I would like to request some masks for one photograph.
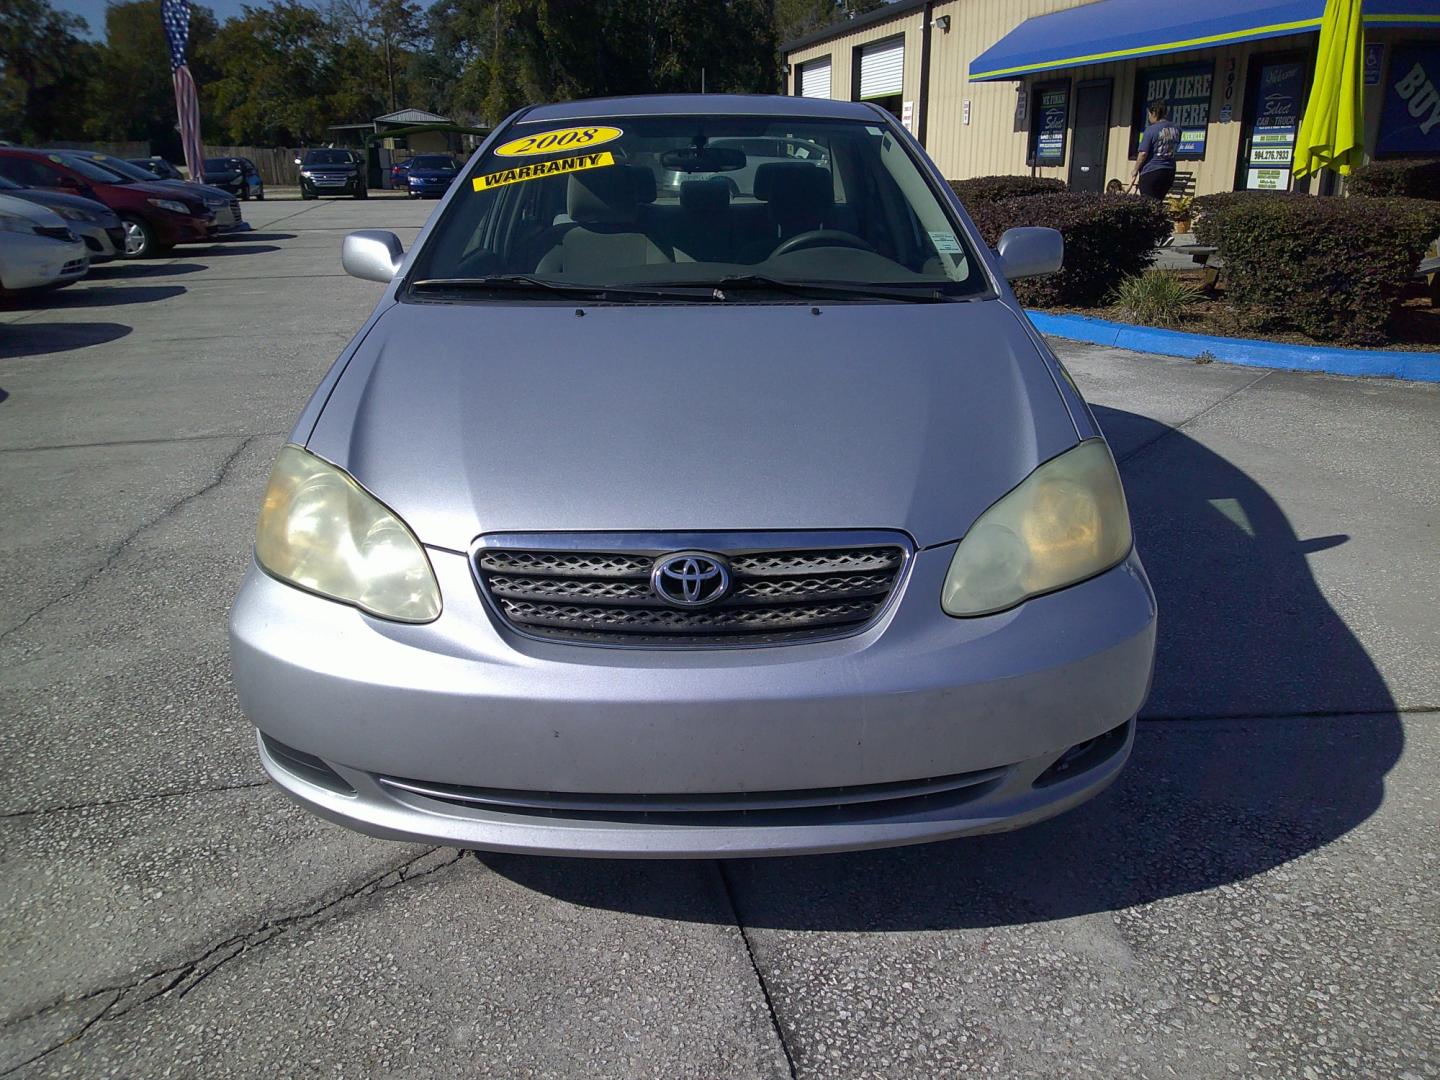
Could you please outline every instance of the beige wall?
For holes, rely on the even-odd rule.
[[[949,32],[932,29],[925,147],[947,178],[959,179],[983,175],[1033,173],[1068,180],[1077,84],[1088,80],[1112,79],[1111,122],[1104,177],[1129,181],[1132,109],[1138,69],[1214,60],[1215,72],[1205,159],[1179,162],[1179,171],[1192,174],[1197,195],[1232,190],[1236,181],[1236,163],[1242,141],[1247,75],[1252,56],[1314,50],[1315,34],[1306,34],[1148,58],[1138,61],[1087,66],[1039,75],[1025,81],[1027,102],[1033,100],[1035,84],[1064,79],[1070,80],[1071,131],[1067,133],[1065,165],[1033,170],[1026,165],[1029,116],[1016,118],[1017,82],[972,83],[968,78],[971,62],[1027,18],[1078,5],[1082,0],[935,0],[930,17],[950,16]],[[840,100],[852,99],[853,49],[904,32],[906,49],[903,97],[919,108],[920,62],[925,12],[921,8],[788,54],[791,93],[798,89],[798,67],[805,61],[829,55],[832,62],[831,97]],[[1382,87],[1367,89],[1367,143],[1374,145]],[[1416,31],[1368,31],[1369,41],[1414,39]],[[1234,73],[1230,120],[1221,121],[1229,71]],[[969,124],[965,123],[965,102],[969,102]],[[919,114],[910,125],[919,132]]]
[[[853,80],[856,49],[903,34],[905,41],[902,98],[918,107],[923,20],[923,8],[905,14],[864,28],[857,32],[787,54],[787,61],[791,66],[788,88],[791,93],[798,92],[799,66],[807,61],[829,56],[831,60],[831,98],[837,100],[853,100]]]

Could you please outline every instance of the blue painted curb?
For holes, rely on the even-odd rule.
[[[1068,339],[1160,355],[1193,358],[1207,352],[1217,360],[1239,365],[1359,376],[1386,377],[1440,383],[1440,353],[1327,348],[1248,339],[1220,337],[1127,324],[1072,314],[1059,314],[1027,309],[1028,316],[1039,332]]]

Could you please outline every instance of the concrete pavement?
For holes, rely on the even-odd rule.
[[[112,265],[39,307],[0,310],[0,608],[0,866],[0,1075],[195,1075],[797,1076],[1428,1077],[1440,1069],[1434,972],[1440,969],[1436,776],[1440,698],[1440,394],[1436,387],[1203,365],[1056,343],[1114,443],[1163,617],[1156,682],[1129,771],[1094,804],[1025,832],[887,852],[727,863],[579,862],[468,854],[374,841],[309,817],[264,783],[229,683],[223,618],[248,557],[260,492],[273,457],[307,396],[379,291],[340,273],[338,240],[349,228],[393,227],[408,244],[434,204],[390,201],[245,204],[256,232],[157,263]]]

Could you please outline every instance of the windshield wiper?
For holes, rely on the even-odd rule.
[[[810,299],[866,298],[895,300],[916,303],[946,302],[953,297],[940,286],[930,283],[877,285],[845,282],[796,282],[755,274],[726,276],[704,284],[715,289],[717,299],[724,299],[727,291],[773,291]]]
[[[559,295],[602,301],[616,298],[673,299],[677,296],[709,296],[710,289],[676,290],[662,287],[591,285],[558,281],[522,274],[504,274],[479,277],[429,278],[410,283],[412,289],[437,292],[452,291],[477,292],[547,292]]]

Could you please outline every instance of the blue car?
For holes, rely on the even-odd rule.
[[[432,197],[439,198],[447,192],[451,183],[458,174],[459,166],[455,159],[447,155],[419,155],[412,159],[406,173],[410,198]]]

